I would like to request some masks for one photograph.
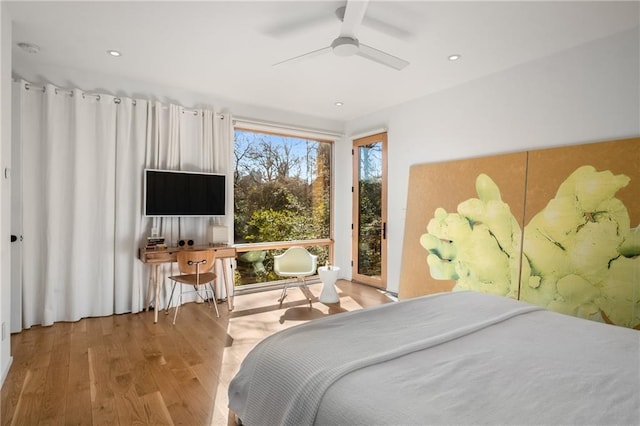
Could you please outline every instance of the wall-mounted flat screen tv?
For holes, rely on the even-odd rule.
[[[226,211],[226,178],[225,174],[149,169],[144,170],[144,215],[165,217],[172,216],[224,216]]]

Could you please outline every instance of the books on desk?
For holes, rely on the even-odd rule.
[[[145,247],[146,250],[166,250],[167,248],[164,237],[148,237],[147,239],[147,243]]]

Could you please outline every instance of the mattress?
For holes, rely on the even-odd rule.
[[[473,292],[452,292],[432,295],[326,317],[281,331],[260,342],[246,357],[229,387],[229,408],[247,425],[308,425],[359,424],[363,425],[490,424],[599,424],[640,425],[640,332],[555,313],[513,299]]]

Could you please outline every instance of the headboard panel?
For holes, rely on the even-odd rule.
[[[410,171],[406,221],[399,291],[399,298],[404,299],[437,292],[466,289],[500,294],[532,302],[560,312],[630,327],[640,327],[640,138],[577,145],[438,163],[414,165]]]

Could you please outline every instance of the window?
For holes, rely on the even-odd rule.
[[[234,242],[238,247],[238,266],[236,276],[236,285],[242,285],[280,280],[272,270],[273,256],[282,252],[291,245],[304,245],[311,252],[317,255],[320,266],[330,261],[331,237],[331,168],[332,142],[237,128],[234,139]]]

